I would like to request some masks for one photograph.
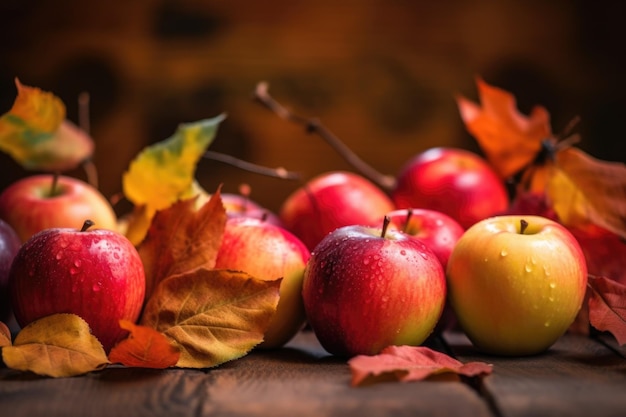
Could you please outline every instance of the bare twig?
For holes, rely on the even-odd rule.
[[[88,92],[82,92],[78,98],[78,111],[79,127],[88,135],[90,135],[90,97]],[[87,182],[95,188],[97,189],[99,185],[97,168],[91,157],[87,158],[81,165],[87,177]]]
[[[247,171],[271,177],[290,180],[301,180],[301,175],[295,172],[286,170],[287,169],[281,167],[275,168],[271,168],[252,163],[226,154],[213,151],[206,151],[203,156],[204,158],[218,161],[225,163]]]
[[[315,133],[323,139],[352,166],[359,172],[385,190],[391,190],[395,185],[395,178],[391,176],[383,174],[376,170],[362,159],[329,130],[316,118],[307,118],[294,113],[282,105],[269,94],[267,82],[261,82],[257,84],[253,97],[254,100],[273,112],[283,119],[304,126],[307,133]]]

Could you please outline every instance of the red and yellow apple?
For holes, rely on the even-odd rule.
[[[321,344],[328,352],[336,355],[348,357],[360,354],[375,355],[388,345],[420,345],[432,333],[442,313],[446,297],[446,283],[443,269],[435,254],[422,242],[400,231],[391,229],[352,225],[339,228],[327,235],[313,250],[304,275],[303,298],[308,321]]]
[[[314,178],[287,197],[280,208],[279,216],[286,228],[300,238],[311,251],[327,234],[339,227],[350,225],[358,225],[375,226],[379,225],[384,215],[394,209],[394,205],[388,196],[379,188],[367,179],[355,173],[340,171],[332,171],[320,175]]]
[[[246,217],[228,218],[220,247],[217,255],[215,268],[229,269],[243,271],[259,279],[268,280],[282,279],[279,291],[280,296],[276,311],[264,335],[264,341],[258,346],[267,349],[281,347],[293,337],[305,324],[305,315],[302,298],[302,285],[304,270],[310,255],[308,248],[293,234],[281,227],[260,219]]]
[[[458,241],[448,262],[447,271],[449,299],[462,328],[475,346],[485,353],[516,356],[536,354],[547,350],[572,324],[580,309],[586,292],[587,269],[584,255],[578,242],[565,227],[554,221],[540,216],[524,215],[510,215],[488,218],[470,227]]]
[[[53,186],[54,175],[39,174],[25,177],[11,184],[0,193],[0,218],[7,222],[16,231],[23,243],[36,233],[44,229],[61,227],[80,229],[86,219],[91,219],[99,229],[117,230],[117,217],[109,201],[94,187],[81,180],[66,176],[59,176]]]
[[[472,152],[456,148],[431,148],[409,160],[398,173],[395,188],[390,192],[397,209],[408,208],[424,208],[442,212],[450,216],[466,229],[477,221],[504,212],[508,206],[508,194],[503,182],[484,159]]]
[[[144,301],[145,289],[145,276],[142,262],[136,249],[126,237],[114,231],[101,229],[84,229],[79,230],[68,228],[49,228],[37,233],[21,246],[14,259],[9,274],[9,288],[11,301],[17,323],[23,327],[40,318],[57,313],[72,313],[84,318],[107,352],[128,333],[119,326],[119,320],[123,319],[134,322],[138,319]]]

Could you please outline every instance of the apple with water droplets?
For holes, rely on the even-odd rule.
[[[354,225],[341,227],[328,234],[313,250],[305,271],[303,289],[303,299],[308,321],[319,341],[328,352],[339,356],[348,357],[361,354],[371,355],[376,354],[389,345],[421,345],[433,331],[442,313],[446,297],[446,282],[443,268],[433,251],[422,242],[400,231],[388,228],[388,217],[380,228]]]
[[[110,230],[91,228],[93,222],[87,221],[82,229],[64,228],[50,228],[37,233],[24,243],[14,258],[9,274],[9,291],[12,305],[17,323],[23,327],[40,318],[58,313],[73,313],[84,319],[107,352],[128,333],[118,325],[121,318],[136,323],[142,308],[145,292],[145,274],[141,259],[136,249],[124,235]]]
[[[449,299],[462,328],[475,346],[485,353],[514,356],[532,355],[545,351],[564,334],[575,319],[584,300],[587,284],[587,268],[584,255],[578,242],[564,226],[548,218],[531,215],[502,215],[483,220],[470,227],[458,241],[448,262],[447,271]]]

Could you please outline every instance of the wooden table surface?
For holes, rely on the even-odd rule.
[[[590,338],[574,335],[565,335],[546,353],[528,358],[506,358],[483,355],[475,351],[465,337],[458,333],[446,333],[443,338],[429,341],[430,346],[451,353],[463,362],[476,360],[494,364],[493,373],[477,384],[470,381],[425,381],[405,383],[387,382],[356,388],[350,386],[351,374],[346,361],[332,356],[323,350],[311,332],[303,331],[284,348],[273,351],[255,351],[241,359],[208,370],[188,370],[178,369],[154,370],[111,367],[79,377],[55,379],[41,377],[4,368],[0,369],[0,417],[37,416],[87,417],[92,416],[287,416],[291,417],[322,416],[487,416],[498,417],[533,416],[568,416],[626,416],[626,350],[618,348],[611,338]]]

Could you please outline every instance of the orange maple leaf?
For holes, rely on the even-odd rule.
[[[126,320],[120,320],[120,327],[130,332],[129,337],[123,340],[113,347],[109,355],[109,361],[112,363],[119,363],[128,367],[136,367],[162,369],[175,366],[178,361],[180,356],[180,352],[169,340],[165,335],[149,327],[138,325]]]

